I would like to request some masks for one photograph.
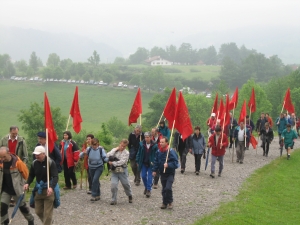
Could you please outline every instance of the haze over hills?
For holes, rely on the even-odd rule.
[[[101,63],[113,62],[116,56],[126,57],[135,52],[138,47],[144,47],[149,50],[155,46],[164,47],[172,44],[178,47],[184,42],[191,44],[194,49],[205,48],[214,45],[217,51],[223,43],[235,42],[239,46],[244,45],[249,49],[254,49],[268,56],[277,55],[286,64],[300,63],[300,52],[296,50],[300,48],[300,30],[293,27],[246,27],[228,30],[208,32],[201,32],[191,35],[186,35],[175,31],[166,30],[158,32],[154,35],[150,32],[139,32],[132,34],[124,32],[117,37],[112,37],[108,34],[99,36],[91,36],[87,37],[69,33],[52,33],[38,30],[7,27],[0,27],[0,54],[7,53],[15,60],[23,59],[28,60],[31,53],[35,51],[45,64],[50,53],[57,53],[61,59],[69,58],[76,62],[78,61],[85,62],[91,55],[95,49],[100,55]]]

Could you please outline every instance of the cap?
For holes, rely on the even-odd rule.
[[[211,116],[215,116],[216,114],[215,113],[211,113]]]
[[[41,131],[37,133],[38,138],[39,137],[46,138],[46,133],[42,131]]]
[[[37,146],[34,151],[33,154],[38,155],[42,153],[45,153],[45,148],[42,146]]]

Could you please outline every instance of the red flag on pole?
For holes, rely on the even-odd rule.
[[[128,123],[130,127],[131,123],[136,123],[138,118],[142,112],[142,102],[140,88],[138,88],[138,90],[130,113]]]
[[[215,99],[213,107],[211,113],[215,113],[217,116],[218,108],[218,94],[217,92]]]
[[[236,108],[238,103],[238,87],[236,87],[236,89],[229,104],[229,111]]]
[[[252,91],[250,99],[248,103],[248,106],[252,114],[253,113],[256,111],[256,105],[255,92],[253,87],[252,90]]]
[[[179,132],[182,136],[183,141],[184,140],[190,135],[193,133],[193,130],[190,118],[187,107],[185,101],[181,92],[179,92],[179,96],[175,114],[175,127]]]
[[[225,108],[223,103],[223,99],[221,97],[219,108],[216,115],[217,116],[217,120],[222,118],[222,117],[224,113]]]
[[[163,113],[166,118],[168,121],[168,125],[171,130],[172,128],[173,122],[175,117],[176,105],[176,90],[174,87],[167,102]]]
[[[72,104],[70,111],[70,115],[72,116],[73,120],[73,128],[76,133],[79,133],[81,129],[81,125],[82,119],[80,111],[78,95],[78,86],[76,86],[76,87]]]
[[[244,102],[242,106],[239,119],[239,124],[241,122],[245,122],[245,118],[247,114],[246,107],[246,102],[244,99]]]
[[[53,151],[54,147],[54,142],[58,140],[56,132],[54,128],[51,111],[49,103],[46,92],[45,91],[44,98],[44,108],[45,126],[45,130],[48,131],[48,143],[47,143],[50,154]]]
[[[283,107],[285,109],[290,113],[295,113],[294,105],[293,105],[290,94],[290,88],[288,88],[286,92],[284,100]]]
[[[256,149],[257,144],[258,144],[256,139],[251,133],[250,142],[254,149]]]
[[[230,114],[229,105],[230,103],[229,96],[227,93],[226,98],[226,102],[223,115],[221,119],[220,117],[221,121],[220,125],[224,128],[224,126],[226,126],[230,124]]]

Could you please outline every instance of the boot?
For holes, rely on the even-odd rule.
[[[28,221],[28,225],[34,225],[34,219],[30,221]]]

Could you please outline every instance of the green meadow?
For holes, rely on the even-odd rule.
[[[240,192],[234,201],[222,204],[217,210],[201,219],[196,222],[195,225],[203,225],[208,224],[212,225],[251,224],[270,225],[268,224],[276,225],[289,224],[294,225],[300,223],[300,215],[299,211],[300,207],[300,175],[299,171],[300,159],[300,151],[296,150],[291,156],[291,160],[286,160],[286,156],[278,158],[262,168],[259,169],[247,179],[240,190]]]
[[[29,109],[30,103],[34,102],[43,103],[44,99],[44,93],[46,91],[51,107],[60,107],[63,115],[68,117],[74,94],[76,84],[47,82],[42,83],[40,82],[18,81],[0,80],[0,97],[1,101],[0,106],[1,113],[0,124],[0,136],[7,134],[10,126],[13,125],[17,125],[21,127],[18,117],[21,109]],[[83,119],[82,128],[88,131],[99,131],[102,123],[107,121],[114,116],[123,122],[127,124],[129,114],[137,91],[136,89],[132,90],[121,88],[103,87],[92,85],[77,84],[79,88],[79,101],[81,113]],[[143,113],[149,112],[148,104],[155,93],[142,92]],[[21,129],[21,135],[24,135]]]

